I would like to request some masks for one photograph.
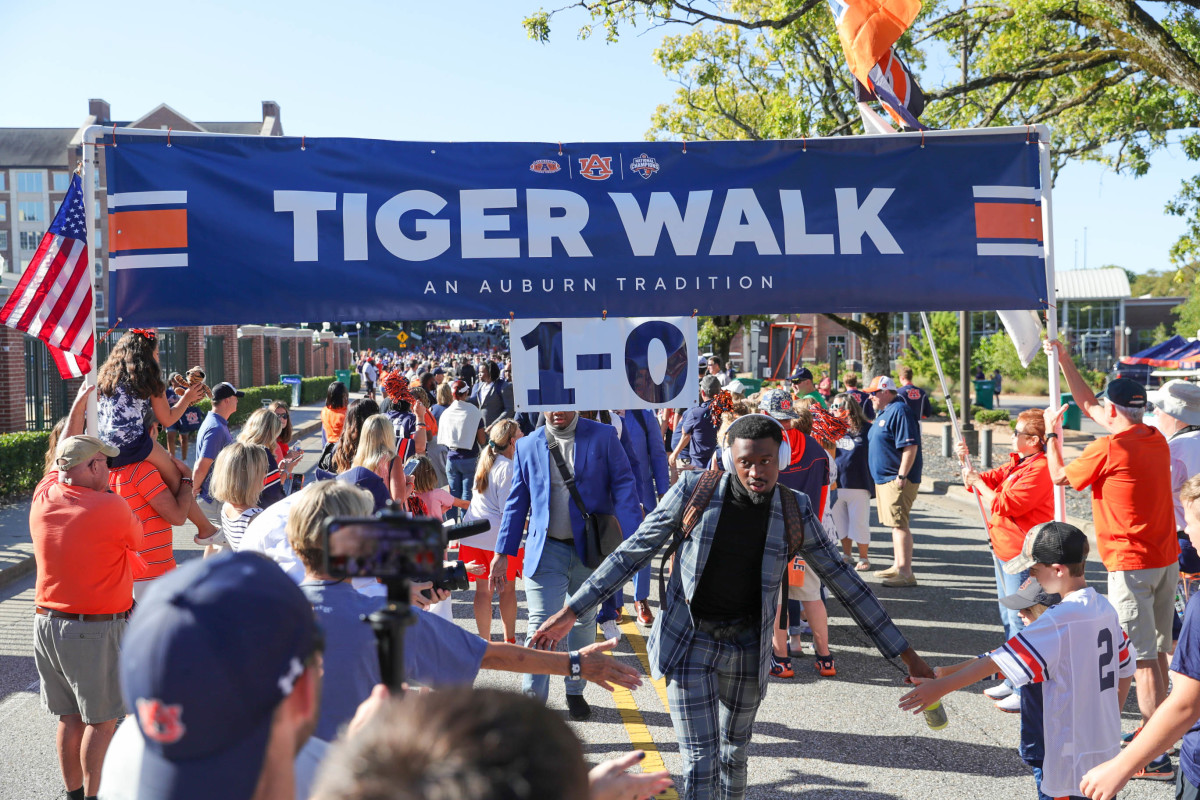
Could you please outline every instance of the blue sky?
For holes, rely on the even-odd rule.
[[[674,87],[651,60],[664,29],[644,30],[611,46],[598,37],[582,42],[574,34],[585,18],[580,11],[559,16],[549,46],[527,40],[520,19],[539,8],[539,0],[465,0],[319,3],[310,1],[242,0],[180,4],[110,0],[102,3],[67,0],[54,3],[4,3],[0,10],[9,73],[0,107],[1,127],[72,126],[84,119],[90,96],[108,100],[117,119],[135,119],[163,101],[193,120],[257,120],[262,99],[279,101],[286,134],[426,140],[630,141],[644,138],[654,106],[671,98]],[[1053,195],[1057,269],[1085,266],[1095,267],[1112,263],[1137,271],[1169,268],[1168,248],[1185,229],[1182,220],[1166,215],[1162,207],[1177,191],[1179,179],[1197,172],[1176,148],[1156,158],[1150,176],[1134,180],[1093,165],[1072,165],[1061,173]],[[66,59],[53,44],[69,42],[72,29],[79,39]]]

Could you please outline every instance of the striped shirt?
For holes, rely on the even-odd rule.
[[[163,519],[150,503],[150,499],[167,490],[159,472],[149,461],[141,461],[123,467],[111,469],[109,475],[110,488],[127,502],[142,525],[143,533],[143,542],[139,553],[149,567],[146,573],[137,578],[135,582],[145,582],[157,578],[175,568],[172,526]]]
[[[246,528],[252,519],[264,510],[260,507],[250,507],[237,516],[232,518],[228,517],[227,512],[235,512],[231,506],[225,503],[220,514],[221,532],[225,541],[235,552],[239,550]]]

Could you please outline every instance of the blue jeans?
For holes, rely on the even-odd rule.
[[[578,557],[573,543],[547,538],[539,562],[533,574],[524,576],[528,618],[528,638],[550,616],[563,608],[568,597],[576,592],[593,572]],[[566,639],[569,651],[579,650],[596,642],[596,611],[595,607],[577,619]],[[526,675],[522,679],[522,692],[544,702],[548,694],[549,675]],[[566,677],[565,686],[567,695],[582,695],[586,682],[581,678]]]
[[[470,458],[449,458],[447,462],[447,471],[450,493],[456,498],[468,501],[472,498],[472,489],[477,461],[477,457]],[[455,508],[452,511],[456,519],[461,517],[461,509]]]
[[[1031,767],[1035,781],[1035,785],[1037,790],[1038,800],[1055,800],[1041,792],[1041,785],[1043,770],[1041,767]],[[1087,799],[1074,795],[1069,795],[1067,800],[1085,800]]]
[[[998,599],[1017,592],[1022,584],[1030,576],[1027,570],[1015,575],[1011,575],[1004,571],[1004,566],[1007,562],[1001,561],[993,553],[993,558]],[[1014,636],[1022,630],[1024,626],[1020,618],[1018,611],[1010,609],[998,602],[998,607],[1006,641]],[[1012,686],[1006,677],[1005,683]]]

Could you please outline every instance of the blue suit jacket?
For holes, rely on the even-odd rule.
[[[631,409],[625,411],[621,436],[622,444],[626,446],[626,452],[635,454],[636,458],[629,458],[637,475],[638,498],[647,512],[655,509],[659,495],[665,495],[670,488],[668,462],[660,427],[652,411],[645,409]]]
[[[684,658],[696,628],[690,604],[706,565],[731,476],[724,475],[690,537],[679,547],[677,567],[668,579],[664,603],[654,623],[647,647],[653,677],[665,677]],[[860,576],[844,563],[838,547],[817,521],[806,495],[794,491],[804,522],[805,536],[801,551],[806,562],[840,601],[886,657],[894,657],[907,649],[908,643]],[[665,547],[680,529],[683,511],[701,473],[686,471],[635,533],[602,563],[567,603],[578,616],[602,602]],[[779,492],[791,490],[778,483],[772,502],[762,566],[762,603],[759,677],[760,699],[768,685],[772,636],[786,565],[786,532]]]
[[[579,418],[575,434],[574,473],[576,486],[589,513],[616,514],[625,537],[632,535],[642,520],[633,473],[613,426]],[[521,545],[522,533],[528,518],[523,573],[529,575],[535,573],[546,540],[549,517],[551,470],[557,470],[548,450],[545,428],[541,428],[517,441],[513,478],[498,537],[496,552],[515,557]],[[584,521],[573,501],[570,513],[576,548],[581,559],[585,557]]]

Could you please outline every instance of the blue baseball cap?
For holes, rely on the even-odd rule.
[[[137,607],[124,638],[120,660],[120,680],[123,697],[145,742],[139,777],[139,796],[167,800],[247,800],[253,796],[262,768],[275,709],[290,694],[309,657],[323,645],[310,603],[292,580],[273,561],[258,553],[241,552],[194,560],[156,580]]]
[[[794,402],[791,394],[785,390],[776,388],[765,392],[760,399],[759,410],[764,413],[776,419],[790,420],[798,418],[799,414],[794,410]]]

